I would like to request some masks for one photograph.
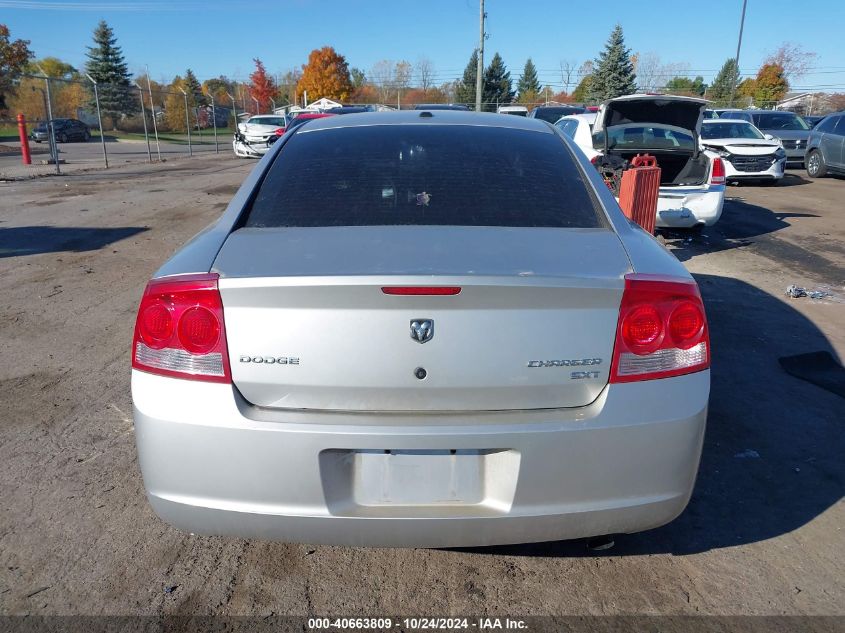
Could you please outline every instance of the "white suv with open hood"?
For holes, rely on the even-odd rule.
[[[698,228],[715,224],[721,215],[725,192],[725,167],[717,153],[703,149],[700,140],[700,132],[707,102],[703,99],[666,95],[641,95],[637,94],[612,99],[602,104],[594,122],[588,143],[583,135],[574,139],[590,160],[603,171],[616,169],[618,175],[628,167],[628,162],[638,154],[649,154],[656,158],[661,174],[656,223],[657,227]]]

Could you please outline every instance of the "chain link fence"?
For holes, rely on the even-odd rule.
[[[34,167],[49,165],[56,174],[69,166],[86,167],[108,167],[129,162],[152,162],[207,152],[229,155],[236,116],[230,104],[216,103],[212,97],[156,88],[148,84],[118,85],[26,75],[22,77],[8,103],[10,116],[0,119],[0,175],[19,175],[35,168],[27,169],[25,144],[29,146],[29,160]],[[24,118],[22,128],[19,114]],[[22,133],[27,140],[21,143]]]

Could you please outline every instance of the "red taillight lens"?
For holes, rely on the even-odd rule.
[[[710,184],[725,184],[725,169],[724,164],[721,158],[714,158],[712,164]]]
[[[682,349],[687,349],[693,345],[698,340],[705,323],[704,316],[699,306],[691,302],[682,302],[674,309],[669,318],[669,331],[672,339],[676,346]]]
[[[197,306],[186,310],[179,319],[178,328],[178,338],[185,348],[192,353],[203,354],[214,348],[219,336],[220,324],[215,315],[206,308]]]
[[[149,282],[142,298],[136,322],[132,356],[132,368],[161,375],[216,382],[232,382],[226,343],[222,302],[218,288],[218,276],[214,274],[198,274],[153,280]]]
[[[173,330],[173,320],[170,312],[164,304],[157,303],[148,306],[139,313],[139,334],[143,341],[153,348],[160,348],[171,337]]]
[[[636,353],[645,354],[650,353],[658,348],[662,340],[664,329],[663,321],[657,310],[652,305],[642,305],[633,309],[622,318],[622,336],[627,346]]]
[[[286,130],[286,128],[279,128],[275,130],[275,135],[280,136],[284,134]]]
[[[610,383],[617,383],[669,377],[700,371],[709,367],[710,361],[709,337],[703,304],[695,281],[651,275],[631,274],[626,276],[611,370]]]
[[[449,295],[458,295],[461,291],[461,287],[382,287],[382,293],[389,295],[410,295],[414,296]]]

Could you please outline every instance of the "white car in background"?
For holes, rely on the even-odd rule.
[[[718,154],[723,160],[727,182],[752,180],[768,185],[775,185],[783,177],[787,155],[780,140],[763,133],[751,123],[740,119],[721,119],[704,120],[702,127],[701,141],[705,148]]]
[[[273,144],[268,142],[271,138],[281,136],[285,131],[289,120],[283,115],[277,115],[258,115],[250,117],[247,121],[238,124],[238,129],[233,140],[233,147],[235,155],[239,157],[262,157]]]
[[[628,162],[639,154],[648,154],[656,158],[661,174],[656,223],[656,227],[698,229],[715,224],[721,216],[725,192],[725,165],[719,155],[702,147],[699,136],[707,102],[703,99],[666,95],[629,95],[606,101],[596,114],[570,115],[562,118],[554,125],[573,140],[591,161],[605,174],[616,171],[616,183],[621,179],[621,172],[628,168]]]
[[[518,116],[527,117],[528,115],[528,110],[526,106],[518,105],[509,105],[505,106],[499,106],[497,109],[497,113],[501,114],[514,115]]]
[[[572,139],[579,148],[592,148],[592,128],[598,113],[591,112],[579,114],[562,116],[554,125]],[[596,156],[599,153],[595,152]]]

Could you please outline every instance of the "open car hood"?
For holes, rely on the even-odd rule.
[[[603,132],[608,128],[618,125],[637,123],[647,123],[679,128],[693,132],[695,137],[699,136],[707,100],[689,97],[666,95],[629,95],[609,100],[601,105],[593,129],[593,133]]]

